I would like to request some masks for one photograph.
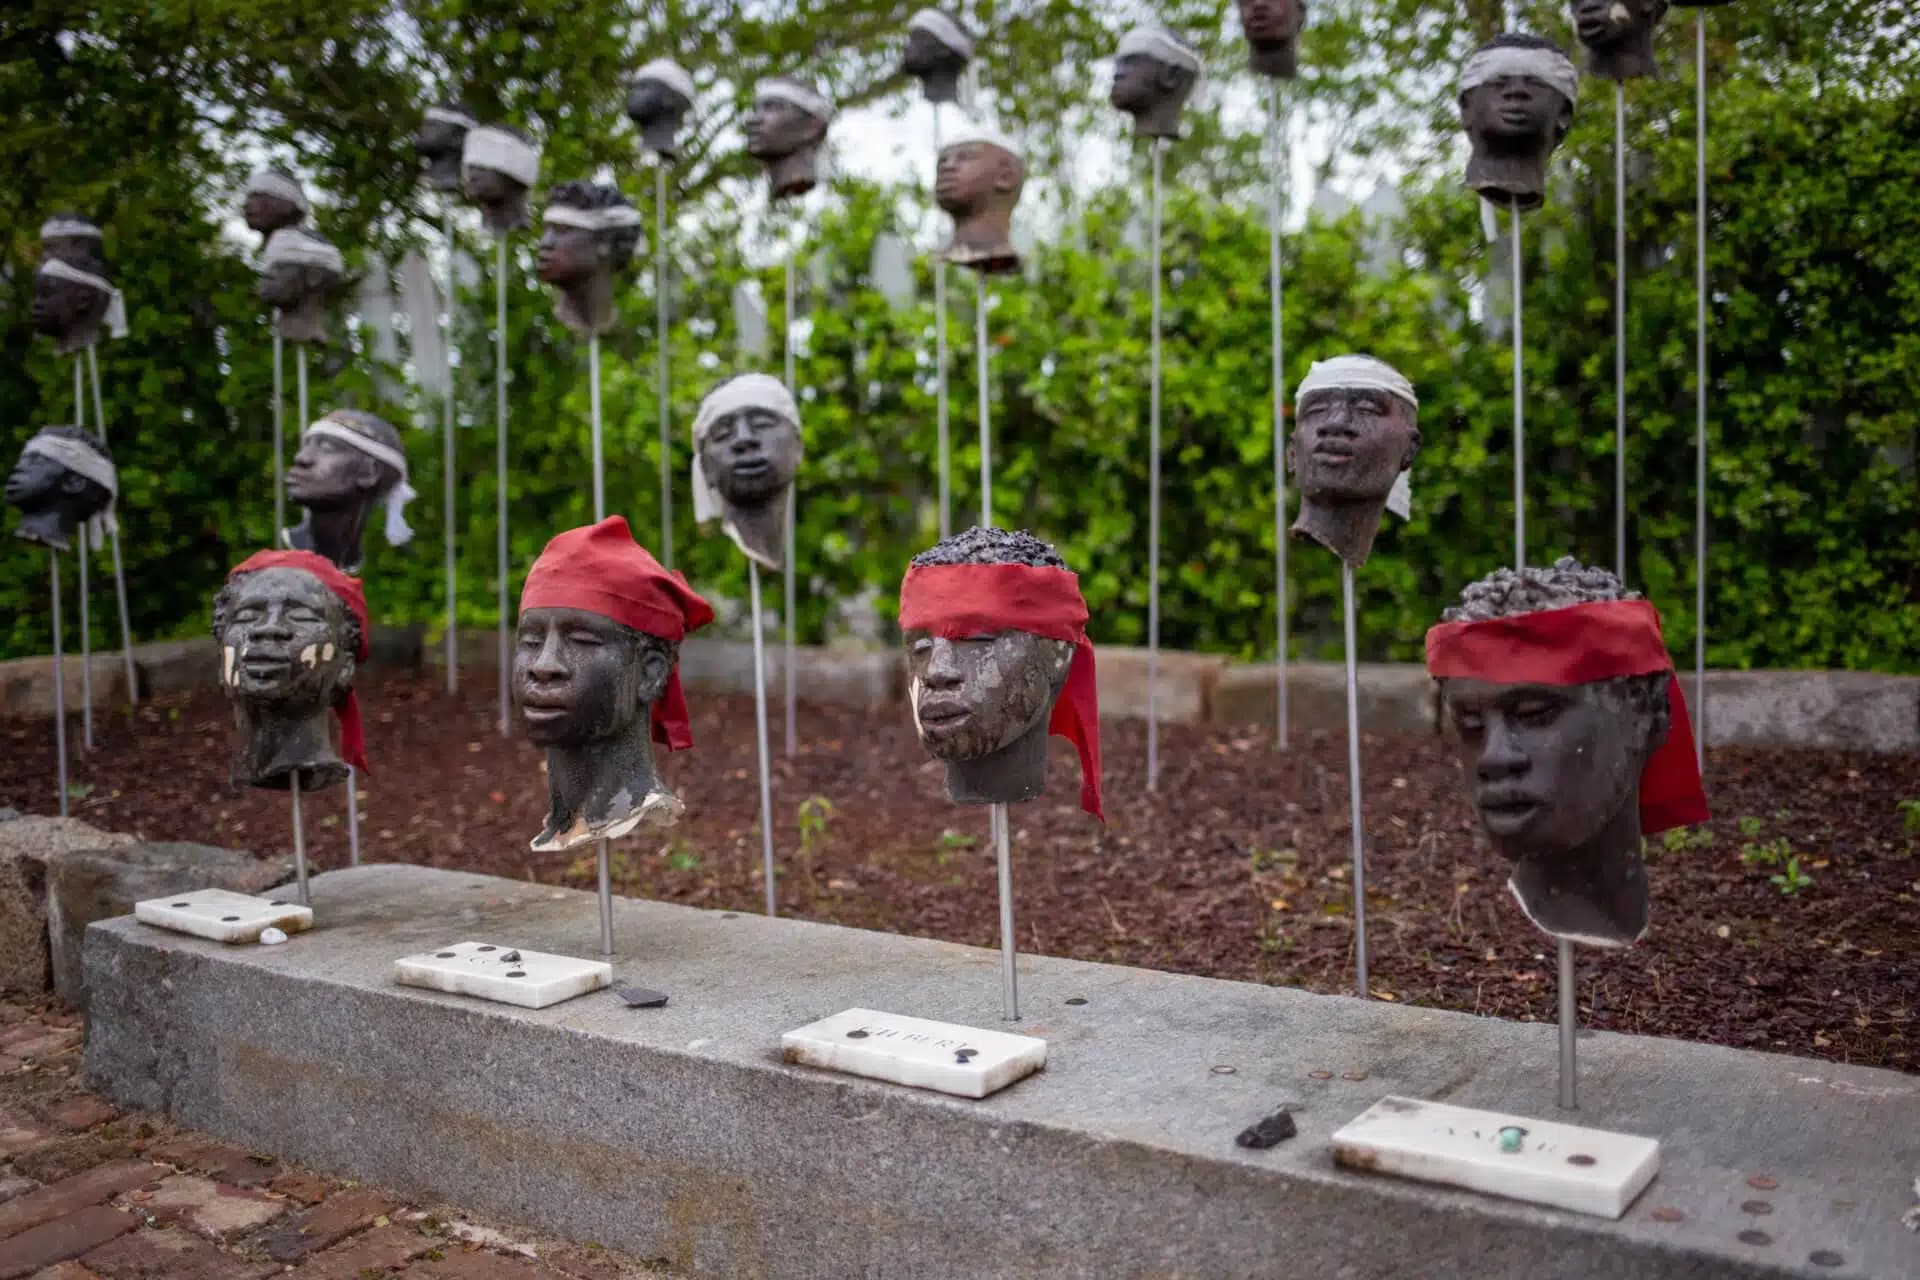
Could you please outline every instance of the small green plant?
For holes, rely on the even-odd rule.
[[[699,856],[690,849],[683,847],[676,847],[668,852],[666,861],[669,869],[682,872],[690,872],[698,870],[701,864]]]
[[[1751,842],[1744,846],[1740,856],[1743,863],[1749,866],[1776,867],[1795,858],[1790,843],[1785,837],[1778,837],[1766,842]]]
[[[979,842],[977,836],[951,829],[942,832],[940,839],[940,846],[946,850],[966,850],[976,847]]]
[[[1745,815],[1738,819],[1737,826],[1741,836],[1750,841],[1758,837],[1763,828],[1762,820],[1756,815]]]
[[[1796,895],[1801,890],[1813,884],[1813,878],[1801,870],[1798,856],[1788,856],[1783,871],[1769,876],[1769,882],[1775,886],[1782,896],[1790,897]]]
[[[84,800],[94,792],[94,785],[86,783],[73,782],[68,784],[67,793],[70,800]]]
[[[1920,836],[1920,797],[1911,797],[1900,800],[1896,807],[1901,819],[1904,830],[1909,837]]]
[[[1675,827],[1665,832],[1662,838],[1662,846],[1666,852],[1683,852],[1711,847],[1714,843],[1714,836],[1712,832],[1704,828]]]
[[[804,856],[825,839],[829,823],[834,811],[833,803],[824,796],[815,795],[802,802],[798,807],[798,824],[801,852]]]
[[[1252,871],[1256,874],[1268,872],[1282,865],[1292,864],[1298,862],[1298,853],[1294,850],[1252,849],[1248,855]]]

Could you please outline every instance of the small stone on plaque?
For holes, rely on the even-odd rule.
[[[669,997],[666,993],[648,989],[628,986],[616,987],[616,993],[629,1007],[640,1008],[655,1008],[664,1007],[668,1002]]]
[[[1241,1132],[1235,1139],[1237,1146],[1263,1151],[1297,1135],[1298,1130],[1291,1113],[1291,1106],[1284,1106],[1264,1117]]]

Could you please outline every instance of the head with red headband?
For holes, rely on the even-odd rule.
[[[1469,587],[1427,637],[1428,669],[1438,680],[1483,827],[1495,848],[1515,863],[1509,886],[1534,924],[1552,935],[1597,945],[1625,946],[1639,939],[1649,923],[1642,836],[1708,818],[1686,710],[1654,609],[1608,572],[1564,558],[1550,568],[1504,569]]]
[[[693,745],[677,670],[678,648],[685,635],[713,620],[713,609],[676,573],[669,572],[634,541],[625,517],[613,516],[593,524],[554,537],[530,570],[521,599],[512,684],[529,740],[547,749],[551,808],[544,831],[531,844],[536,851],[563,849],[582,842],[671,826],[683,809],[657,776],[653,752],[655,741],[673,751]]]
[[[258,552],[234,568],[213,603],[213,633],[221,652],[222,685],[233,704],[241,733],[232,771],[234,782],[270,789],[287,789],[296,773],[302,791],[318,790],[345,779],[349,765],[366,772],[367,764],[357,700],[352,687],[358,664],[368,656],[370,627],[360,581],[345,574],[316,553],[287,550]],[[340,717],[340,751],[335,752],[326,720],[330,710]]]
[[[1099,742],[1093,647],[1084,634],[1088,613],[1076,579],[1052,547],[1025,532],[975,528],[947,539],[914,558],[901,588],[900,621],[907,653],[912,708],[921,742],[932,756],[946,763],[949,798],[966,805],[1032,800],[1044,790],[1049,733],[1069,738],[1080,753],[1083,809],[1101,817]]]

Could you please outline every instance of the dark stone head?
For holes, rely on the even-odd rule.
[[[1467,178],[1468,186],[1493,203],[1531,209],[1543,202],[1548,161],[1570,131],[1575,105],[1563,90],[1537,75],[1500,73],[1463,91],[1459,97],[1463,125],[1468,132],[1471,149]],[[1546,55],[1556,64],[1571,71],[1563,52],[1551,42],[1528,34],[1510,33],[1498,36],[1481,47],[1475,57],[1494,51],[1515,50]]]
[[[1619,81],[1657,73],[1653,52],[1653,31],[1666,12],[1670,0],[1570,0],[1569,9],[1577,37],[1589,53],[1589,69],[1596,75]]]
[[[288,470],[286,480],[287,494],[294,502],[314,512],[367,508],[384,499],[401,477],[399,471],[349,443],[325,434],[306,434]],[[350,431],[404,455],[404,445],[397,428],[378,416],[361,410],[339,409],[325,414],[323,421]]]
[[[106,317],[113,295],[86,284],[41,271],[36,274],[30,317],[36,333],[59,340],[64,344],[86,345],[99,330]],[[106,266],[96,255],[76,254],[58,256],[57,260],[84,272],[105,278]]]
[[[1134,117],[1136,133],[1144,136],[1170,137],[1178,134],[1178,114],[1200,80],[1198,62],[1182,41],[1165,31],[1142,29],[1125,36],[1116,55],[1110,101],[1113,106]]]
[[[910,19],[901,67],[902,72],[921,81],[953,85],[969,63],[971,38],[951,15],[932,10],[923,10]],[[937,95],[936,101],[952,100]]]
[[[640,231],[637,220],[630,225],[596,229],[546,222],[537,250],[537,274],[544,283],[565,289],[583,284],[596,275],[623,270],[630,264],[638,244]],[[585,181],[569,181],[555,185],[549,196],[549,206],[597,214],[612,208],[631,210],[631,202],[613,186]]]
[[[526,195],[527,185],[518,178],[492,166],[481,164],[472,164],[463,166],[463,183],[466,193],[475,203],[485,206],[499,205],[514,201]],[[494,125],[488,126],[531,146],[531,141],[522,131],[508,126]]]
[[[243,218],[250,228],[264,236],[284,228],[298,225],[305,218],[305,211],[299,203],[269,192],[256,190],[247,192],[243,201]],[[298,180],[284,170],[274,169],[266,172],[297,187]]]
[[[707,430],[699,443],[701,465],[709,482],[724,502],[740,509],[764,506],[791,487],[804,451],[798,425],[770,406],[751,405],[720,416]]]
[[[302,568],[274,567],[231,576],[214,599],[213,635],[221,650],[222,680],[230,698],[288,719],[317,714],[342,702],[351,689],[361,637],[358,619],[320,579]]]
[[[1307,0],[1238,0],[1237,6],[1243,31],[1251,49],[1251,67],[1259,74],[1279,78],[1291,78],[1295,72],[1297,39],[1307,20]]]
[[[114,496],[102,485],[43,454],[24,449],[5,482],[4,499],[25,517],[16,535],[25,540],[66,550],[75,530],[107,507]],[[112,463],[112,453],[100,438],[77,425],[47,426],[41,434],[83,443]]]
[[[61,233],[49,233],[43,230],[40,246],[45,257],[61,260],[85,270],[97,272],[98,268],[86,264],[100,262],[103,257],[103,238],[96,232],[81,231],[75,234]],[[67,224],[77,227],[90,227],[94,225],[86,215],[74,210],[62,210],[50,216],[45,226]]]
[[[745,123],[747,150],[750,155],[763,161],[779,160],[820,144],[826,136],[828,122],[777,93],[766,92],[763,86]]]
[[[521,613],[512,674],[516,700],[529,740],[539,746],[576,749],[638,729],[643,735],[649,707],[661,697],[677,660],[678,645],[587,610],[572,608],[535,608]]]
[[[1399,397],[1378,389],[1335,387],[1307,392],[1296,406],[1296,427],[1287,444],[1288,463],[1305,500],[1323,503],[1384,502],[1399,474],[1410,468],[1422,442],[1415,408]]]
[[[430,184],[435,190],[456,191],[460,189],[460,163],[466,135],[474,126],[474,117],[464,103],[450,101],[432,109],[424,119],[414,135],[414,145],[425,169]]]
[[[344,274],[328,265],[292,259],[274,260],[270,255],[257,284],[257,294],[268,306],[285,311],[292,311],[315,301],[329,298],[339,290],[344,281]],[[313,233],[294,229],[279,234],[323,246],[326,242]]]

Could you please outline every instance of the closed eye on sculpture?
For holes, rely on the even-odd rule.
[[[595,632],[585,629],[575,629],[568,632],[566,638],[571,643],[586,646],[601,646],[604,642],[603,638]]]
[[[303,623],[316,623],[322,621],[322,616],[314,609],[298,606],[293,606],[286,612],[287,619],[292,622]]]

